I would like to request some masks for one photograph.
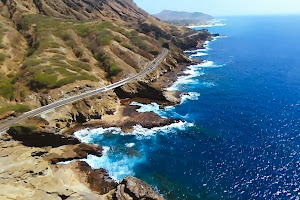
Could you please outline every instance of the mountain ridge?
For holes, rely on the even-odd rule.
[[[159,13],[154,15],[155,16],[161,20],[163,21],[170,22],[174,24],[181,25],[202,24],[206,23],[211,20],[213,19],[213,17],[209,15],[205,14],[201,12],[191,12],[179,11],[163,10],[163,11]]]

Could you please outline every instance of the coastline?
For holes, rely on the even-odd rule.
[[[46,182],[51,182],[49,180],[62,181],[67,183],[61,193],[65,196],[72,196],[72,194],[65,189],[79,185],[84,188],[85,193],[99,193],[94,198],[112,198],[118,194],[125,192],[117,189],[122,185],[128,186],[128,179],[126,178],[118,183],[110,177],[105,169],[94,169],[81,159],[87,159],[89,155],[101,157],[103,154],[103,149],[97,146],[79,141],[73,134],[76,131],[88,128],[92,129],[99,128],[109,128],[113,127],[120,128],[126,133],[132,132],[137,124],[144,128],[150,130],[153,128],[166,127],[179,123],[184,123],[180,120],[175,118],[168,119],[164,118],[153,112],[148,112],[140,113],[136,111],[141,107],[137,105],[131,105],[132,102],[151,103],[155,102],[162,108],[179,105],[182,101],[183,92],[175,91],[170,91],[166,90],[177,81],[178,77],[185,75],[185,72],[190,65],[196,65],[202,62],[191,61],[190,63],[182,63],[172,70],[166,73],[155,82],[153,87],[160,87],[166,100],[160,101],[147,98],[136,98],[122,99],[121,104],[116,113],[111,113],[104,115],[102,119],[97,119],[89,121],[85,123],[75,123],[62,134],[54,134],[56,129],[43,129],[33,130],[22,127],[16,127],[10,130],[8,134],[2,134],[1,139],[7,144],[1,146],[3,156],[7,156],[7,151],[3,151],[8,146],[17,153],[16,148],[25,153],[22,159],[35,163],[26,167],[24,173],[36,173],[41,175]],[[151,187],[137,179],[129,178],[131,182],[141,185],[146,189],[147,193],[155,199],[163,199],[155,194]],[[67,177],[71,176],[70,171],[78,176],[88,177],[87,179],[75,180],[72,184]],[[51,148],[43,149],[51,143],[55,143],[60,140],[62,142]],[[33,166],[37,167],[41,165],[45,167],[33,172],[30,170]],[[19,162],[16,164],[5,164],[10,167],[21,167]],[[17,158],[18,154],[13,153],[9,157],[13,159]],[[47,173],[47,168],[56,173],[51,175]],[[27,185],[25,187],[21,193],[26,193]],[[48,122],[45,122],[41,127],[46,127]],[[36,141],[39,145],[33,145],[32,141]],[[101,183],[97,188],[93,185]],[[67,162],[67,164],[58,164],[61,162]],[[65,174],[62,178],[59,174]],[[55,188],[63,186],[57,185]],[[204,42],[199,44],[204,45]],[[106,192],[114,191],[110,193]]]

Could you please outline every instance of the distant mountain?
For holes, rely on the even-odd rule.
[[[189,13],[191,12],[181,12],[175,11],[165,10],[160,13],[153,16],[155,16],[163,21],[164,21],[179,25],[197,25],[204,24],[213,19],[213,17],[209,15],[199,12]]]

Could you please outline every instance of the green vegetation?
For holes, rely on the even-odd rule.
[[[5,34],[7,31],[8,30],[4,28],[4,24],[0,23],[0,49],[4,49],[6,47],[4,46],[6,45],[2,44],[3,38]]]
[[[0,62],[4,62],[5,61],[6,55],[2,53],[0,53]]]
[[[40,59],[36,58],[28,58],[30,59],[26,59],[23,63],[22,68],[24,69],[28,67],[31,67],[39,65],[43,63],[44,63],[44,61]]]
[[[51,74],[39,72],[40,73],[37,73],[34,77],[34,79],[33,79],[35,83],[39,86],[39,88],[45,87],[50,88],[54,86],[55,86],[55,85],[57,81],[57,75],[55,74]]]
[[[27,96],[28,92],[28,90],[26,88],[22,90],[21,89],[20,96],[24,98],[25,97]]]
[[[107,76],[110,77],[118,75],[119,73],[123,71],[124,70],[115,64],[111,64],[109,71]]]
[[[83,69],[87,71],[91,71],[92,69],[90,65],[86,63],[78,61],[71,60],[67,60],[68,63],[73,66],[78,68]]]
[[[12,111],[20,113],[27,112],[31,110],[27,105],[17,104],[15,105],[5,105],[1,107],[0,108],[0,114],[4,114],[4,113]]]
[[[140,37],[131,37],[130,39],[131,43],[143,50],[146,51],[148,50],[148,47]]]
[[[132,51],[134,51],[134,47],[131,45],[127,43],[123,42],[122,41],[121,45],[126,48]]]
[[[84,73],[80,75],[71,76],[64,78],[58,81],[55,85],[55,87],[59,88],[60,87],[67,84],[73,83],[79,80],[84,80],[97,81],[99,80],[94,77],[90,75]]]
[[[14,129],[17,133],[24,134],[24,130],[31,132],[33,132],[37,130],[38,128],[36,125],[32,124],[27,124],[19,125],[17,124],[10,127],[10,128]]]
[[[159,51],[154,50],[150,50],[149,53],[155,56],[159,55]]]
[[[9,100],[13,99],[15,96],[15,89],[12,83],[13,79],[14,78],[1,78],[0,83],[0,96],[1,96]]]

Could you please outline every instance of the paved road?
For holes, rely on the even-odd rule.
[[[161,63],[168,53],[168,49],[163,48],[163,52],[149,64],[145,67],[145,69],[139,73],[133,76],[112,84],[107,86],[86,92],[78,95],[63,99],[47,105],[28,112],[1,125],[0,126],[0,134],[8,130],[12,125],[21,121],[28,118],[33,117],[62,106],[81,100],[88,97],[114,89],[130,82],[139,78],[140,78],[149,72],[150,72]]]

